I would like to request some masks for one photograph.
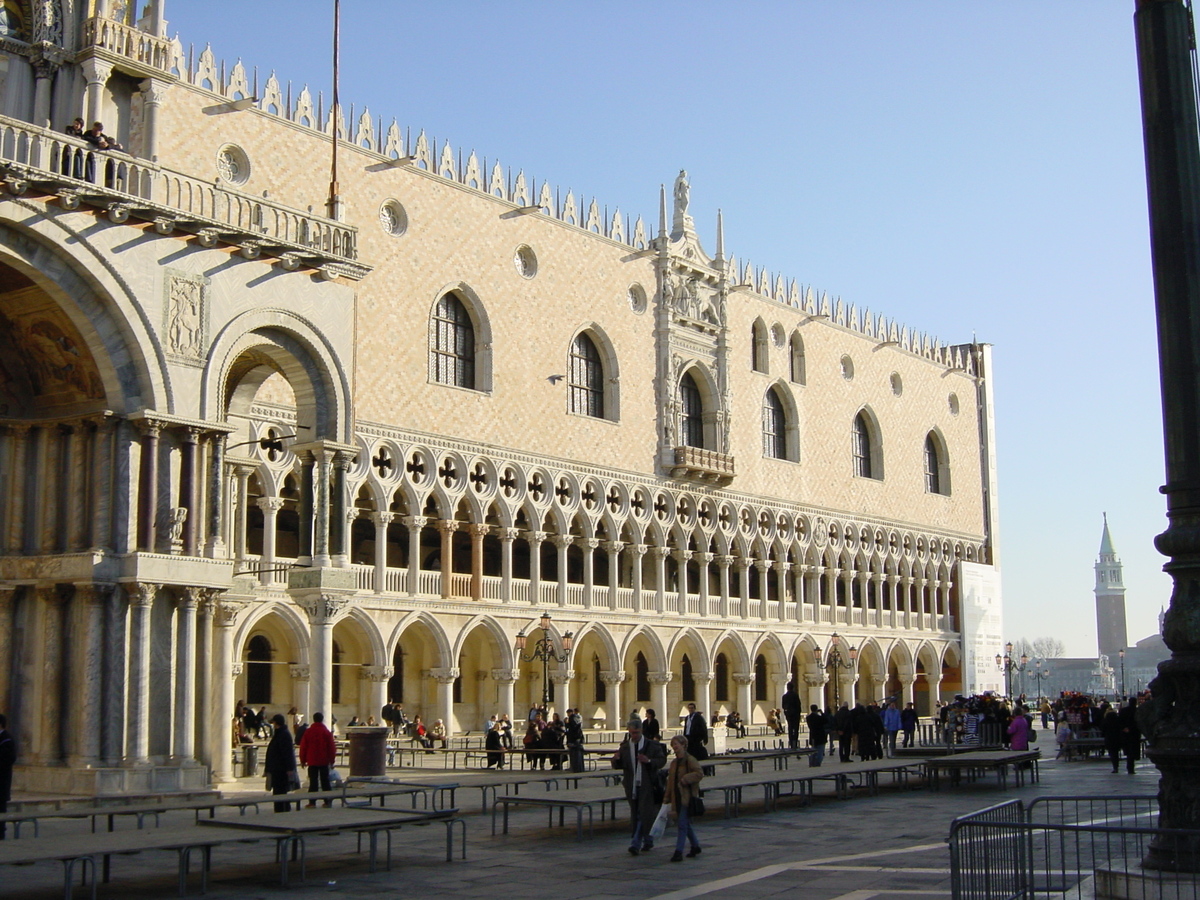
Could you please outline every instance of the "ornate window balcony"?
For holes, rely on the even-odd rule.
[[[321,270],[324,275],[361,279],[371,268],[357,261],[357,228],[327,218],[297,211],[275,201],[247,194],[221,183],[207,182],[121,152],[98,150],[85,141],[0,115],[0,176],[10,193],[21,194],[31,190],[47,195],[57,195],[62,206],[71,210],[83,205],[106,211],[111,221],[121,223],[131,219],[152,223],[160,234],[168,235],[178,231],[195,234],[203,246],[234,245],[245,258],[275,257],[286,270],[304,266]]]
[[[119,63],[125,68],[145,74],[161,74],[169,71],[172,64],[171,42],[108,17],[92,17],[85,22],[82,55],[97,55]]]
[[[724,485],[731,482],[735,474],[734,459],[732,455],[695,447],[685,446],[674,448],[674,464],[669,474],[674,478],[685,478]]]

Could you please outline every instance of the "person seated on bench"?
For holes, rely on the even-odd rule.
[[[746,738],[746,729],[738,712],[734,710],[727,715],[725,722],[726,727],[734,731],[736,737],[741,738]]]
[[[428,750],[433,748],[433,741],[429,736],[420,716],[415,716],[412,725],[412,732],[415,740]]]
[[[447,749],[448,740],[447,729],[442,719],[436,719],[429,732],[431,743],[434,741],[440,741],[441,749]]]

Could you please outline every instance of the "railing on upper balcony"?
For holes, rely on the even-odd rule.
[[[47,191],[59,194],[68,209],[81,202],[108,210],[113,221],[123,221],[130,216],[199,234],[201,238],[241,245],[246,256],[264,249],[311,264],[329,262],[357,265],[357,229],[335,221],[298,211],[271,200],[245,194],[229,186],[205,181],[120,152],[99,150],[82,140],[0,115],[0,158],[10,190],[19,190],[19,182],[35,183]]]
[[[84,27],[84,47],[100,49],[134,63],[166,71],[170,70],[172,57],[170,40],[153,35],[107,17],[93,17],[86,21]]]

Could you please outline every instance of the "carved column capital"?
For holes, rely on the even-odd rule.
[[[602,681],[607,685],[618,685],[624,682],[627,678],[627,673],[621,671],[601,670],[600,675]]]
[[[513,684],[519,679],[520,671],[518,668],[493,668],[490,673],[492,680],[500,684]]]
[[[574,677],[576,673],[572,670],[554,670],[550,672],[550,679],[553,684],[564,685],[569,683]]]
[[[491,528],[487,524],[481,523],[471,523],[468,528],[470,534],[473,539],[477,538],[481,539],[489,534]]]
[[[304,609],[311,625],[332,625],[347,612],[353,597],[347,593],[319,592],[292,597],[298,606]]]
[[[381,683],[386,682],[395,675],[393,666],[379,666],[365,665],[361,667],[360,679],[376,683]]]
[[[460,529],[460,523],[456,520],[438,519],[437,526],[440,532],[444,535],[450,535]]]
[[[513,527],[504,526],[497,529],[497,533],[502,543],[510,543],[517,537],[520,535],[520,529]]]
[[[618,541],[606,541],[604,544],[604,549],[611,553],[619,553],[625,546],[624,542]]]
[[[428,517],[422,516],[405,516],[400,520],[404,525],[410,529],[419,529],[427,525],[429,521]]]
[[[236,601],[225,599],[209,601],[213,603],[214,624],[223,627],[231,627],[235,625],[240,614],[249,607],[249,603],[245,601]]]
[[[259,497],[256,502],[259,508],[265,513],[270,512],[277,513],[284,508],[285,504],[284,499],[275,497]]]
[[[755,679],[753,673],[732,673],[731,677],[735,684],[742,685],[748,685],[753,683]]]
[[[153,583],[134,582],[126,584],[130,607],[151,608],[155,598],[162,585]]]
[[[459,667],[440,667],[428,669],[429,676],[440,684],[451,684],[460,677],[461,673]]]
[[[376,526],[386,526],[390,524],[396,519],[396,515],[391,512],[375,512],[371,514],[371,519]]]
[[[298,681],[308,681],[310,678],[310,668],[308,665],[292,664],[289,667],[289,673],[292,679]]]
[[[674,673],[669,671],[662,672],[651,672],[647,673],[647,679],[652,684],[668,684],[674,679]]]
[[[551,539],[552,542],[556,548],[563,550],[569,547],[575,540],[574,536],[562,534],[554,534]]]

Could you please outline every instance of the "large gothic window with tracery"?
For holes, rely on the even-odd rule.
[[[682,445],[699,448],[704,448],[703,410],[702,396],[691,373],[685,373],[680,382],[680,438]]]
[[[465,306],[457,296],[449,292],[437,302],[431,323],[430,338],[429,373],[431,380],[444,384],[474,389],[476,385],[475,372],[475,337],[473,323]]]
[[[764,397],[762,417],[762,429],[763,455],[770,458],[781,459],[787,459],[786,432],[786,417],[783,404],[776,390],[772,388],[767,391]]]
[[[865,413],[860,412],[854,419],[852,430],[852,441],[853,471],[855,476],[870,478],[874,477],[873,454],[870,427]]]
[[[598,418],[605,417],[604,402],[604,374],[600,353],[594,342],[587,334],[580,333],[572,343],[569,362],[569,408],[572,413]]]

